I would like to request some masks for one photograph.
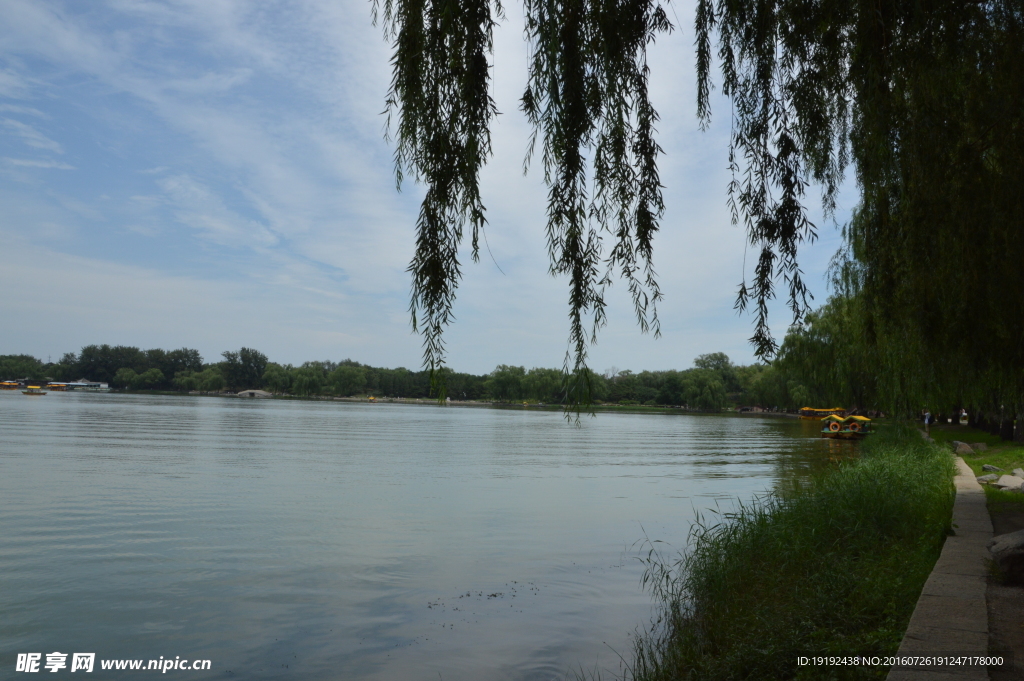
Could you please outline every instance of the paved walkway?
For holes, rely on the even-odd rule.
[[[958,474],[955,479],[957,493],[953,511],[953,527],[956,535],[947,538],[940,556],[923,589],[898,652],[899,655],[988,655],[988,616],[986,602],[986,579],[990,555],[987,546],[993,535],[993,528],[987,508],[985,495],[972,470],[961,458],[957,457]],[[947,667],[942,670],[908,669],[892,668],[886,681],[988,680],[988,673],[984,667]]]

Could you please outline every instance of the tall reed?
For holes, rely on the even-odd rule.
[[[666,561],[650,546],[645,582],[663,607],[660,619],[646,636],[638,637],[627,678],[646,681],[669,679],[883,679],[888,669],[798,666],[798,656],[837,655],[884,655],[896,652],[921,590],[934,564],[950,525],[955,467],[948,451],[925,443],[916,432],[895,428],[864,440],[860,458],[841,464],[807,483],[754,500],[714,525],[704,515],[692,528],[688,547],[675,561]]]

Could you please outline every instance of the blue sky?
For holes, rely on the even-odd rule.
[[[87,3],[5,0],[0,35],[0,238],[3,244],[0,354],[25,353],[54,358],[90,343],[197,348],[209,362],[227,350],[254,346],[279,363],[348,358],[378,366],[420,368],[421,347],[408,322],[408,274],[420,188],[409,182],[397,193],[382,111],[390,77],[388,48],[365,0],[252,1],[242,0],[96,0]],[[724,350],[736,363],[751,363],[751,319],[731,310],[744,261],[744,234],[730,223],[726,206],[728,103],[718,100],[711,130],[700,133],[695,116],[692,7],[684,1],[674,6],[681,30],[661,39],[651,52],[652,98],[662,117],[658,132],[666,153],[660,164],[667,206],[654,257],[665,299],[660,308],[663,336],[658,340],[639,334],[624,285],[611,291],[610,320],[590,354],[593,369],[684,369],[699,354]],[[448,339],[449,362],[455,369],[482,374],[500,363],[561,367],[567,339],[567,281],[549,276],[544,233],[545,188],[538,167],[524,177],[521,170],[529,129],[517,107],[528,64],[519,5],[512,5],[496,37],[494,96],[502,113],[494,130],[494,157],[482,176],[489,250],[478,264],[467,263]],[[825,300],[824,268],[840,242],[835,226],[814,214],[822,238],[801,256],[806,276],[819,302]],[[844,221],[856,197],[852,187],[842,194],[837,218]],[[780,336],[789,318],[780,302],[772,318]],[[755,258],[751,250],[745,259],[748,277]]]

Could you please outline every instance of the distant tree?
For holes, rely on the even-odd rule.
[[[48,366],[46,370],[47,374],[57,381],[72,381],[77,379],[81,376],[78,370],[78,356],[74,353],[65,353],[58,362]]]
[[[366,372],[362,367],[352,366],[340,366],[329,374],[329,383],[332,389],[336,394],[344,396],[350,396],[356,394],[361,393],[365,390],[367,381]]]
[[[114,375],[110,382],[114,388],[128,389],[132,389],[138,377],[138,375],[133,368],[122,367]]]
[[[43,363],[31,355],[0,355],[0,380],[15,380],[29,378],[36,381],[43,380],[45,376]]]
[[[164,375],[158,368],[151,368],[141,374],[138,374],[131,380],[130,387],[134,390],[158,389],[164,382]]]
[[[735,391],[740,389],[739,383],[735,368],[727,355],[721,352],[699,355],[694,361],[694,367],[700,369],[707,369],[716,372],[727,391]]]
[[[185,348],[168,351],[160,349],[153,349],[145,351],[148,368],[158,368],[165,377],[172,377],[182,371],[201,371],[203,367],[202,357],[197,350]]]
[[[487,394],[493,399],[500,402],[509,402],[522,399],[523,393],[522,383],[525,376],[525,367],[519,366],[499,365],[490,375],[486,383]]]
[[[557,369],[533,368],[526,373],[521,382],[522,393],[527,397],[545,403],[561,403],[564,394],[563,379],[563,373]]]
[[[139,348],[131,346],[112,346],[105,344],[101,345],[91,345],[83,347],[78,358],[77,368],[81,371],[82,376],[77,377],[99,382],[112,382],[117,371],[122,368],[129,368],[138,373],[144,372],[149,368],[146,356]]]
[[[263,387],[275,393],[285,393],[289,391],[291,384],[291,366],[285,367],[275,363],[269,363],[262,377]]]
[[[268,363],[266,355],[254,349],[243,347],[237,352],[227,351],[223,352],[222,372],[227,385],[233,389],[240,390],[262,387],[262,378]]]
[[[215,392],[223,390],[227,383],[222,373],[215,367],[209,367],[194,375],[197,381],[197,389],[203,392]]]
[[[684,400],[682,393],[683,385],[678,371],[669,371],[664,373],[660,389],[657,398],[657,402],[664,405],[679,405],[683,404]]]
[[[302,396],[308,396],[322,393],[325,383],[325,378],[322,371],[317,368],[305,366],[291,370],[291,390],[292,394]]]
[[[198,389],[199,382],[197,378],[197,372],[193,371],[178,371],[175,375],[172,381],[172,385],[179,390],[186,391],[192,391]]]
[[[705,411],[721,411],[728,403],[725,386],[718,371],[708,368],[698,368],[685,371],[686,383],[686,403],[690,408]]]

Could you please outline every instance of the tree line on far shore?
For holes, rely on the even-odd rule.
[[[340,361],[310,361],[298,366],[271,362],[266,355],[250,347],[222,353],[221,361],[206,364],[197,349],[145,350],[129,346],[88,345],[78,353],[67,353],[56,362],[48,363],[29,355],[0,355],[0,378],[64,381],[83,379],[109,383],[114,389],[213,392],[261,389],[274,393],[301,396],[341,396],[372,395],[380,397],[434,398],[429,372],[373,367],[348,359]],[[732,405],[767,405],[770,369],[767,365],[737,366],[722,352],[698,356],[692,369],[636,372],[611,369],[602,374],[588,374],[595,400],[627,405],[673,405],[701,411],[717,411]],[[567,379],[559,369],[500,365],[488,374],[478,375],[444,369],[448,395],[454,400],[490,400],[509,403],[524,401],[563,404]]]

